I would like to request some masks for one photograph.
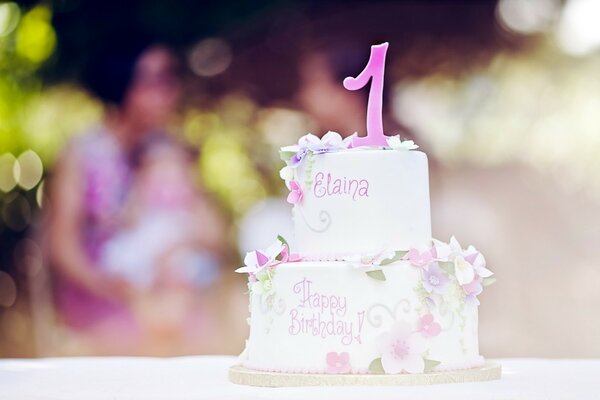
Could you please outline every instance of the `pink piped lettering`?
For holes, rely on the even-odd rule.
[[[351,197],[354,202],[357,198],[369,196],[369,181],[365,179],[354,179],[343,176],[342,178],[335,177],[330,173],[319,172],[314,176],[313,193],[316,198],[322,198],[326,196],[346,196]]]

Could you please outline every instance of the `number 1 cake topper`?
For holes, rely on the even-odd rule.
[[[366,86],[370,79],[371,82],[368,99],[367,112],[367,135],[363,137],[355,137],[352,143],[352,147],[365,146],[388,146],[387,141],[383,131],[382,113],[383,93],[383,85],[386,55],[389,44],[390,43],[386,42],[378,45],[372,45],[369,60],[363,71],[355,77],[346,77],[343,82],[343,86],[348,90],[358,90]]]

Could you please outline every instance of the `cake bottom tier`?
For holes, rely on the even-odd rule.
[[[478,351],[478,322],[477,305],[469,300],[453,275],[439,270],[434,274],[402,260],[369,273],[346,262],[301,262],[281,264],[258,279],[250,279],[250,333],[242,359],[242,366],[265,371],[307,373],[418,373],[472,368],[485,364]]]

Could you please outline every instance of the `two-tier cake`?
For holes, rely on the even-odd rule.
[[[427,156],[411,141],[383,135],[379,121],[369,120],[367,137],[350,136],[344,139],[337,133],[329,132],[321,138],[308,133],[295,145],[281,148],[281,156],[285,163],[281,176],[289,190],[288,201],[293,204],[296,248],[290,249],[285,239],[280,237],[268,248],[247,253],[244,266],[236,271],[249,274],[250,315],[250,334],[240,361],[244,369],[277,373],[314,374],[413,374],[470,369],[482,366],[484,361],[478,350],[478,296],[484,287],[493,281],[482,254],[472,246],[463,248],[454,237],[448,243],[432,240]],[[366,73],[372,82],[369,109],[370,119],[374,109],[380,113],[381,102],[373,107],[373,87],[377,85],[377,73],[369,69],[377,61],[377,51],[383,49],[383,58],[379,60],[381,80],[387,44],[373,47],[369,64],[358,77],[344,84],[354,91]]]

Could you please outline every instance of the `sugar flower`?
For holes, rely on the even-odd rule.
[[[486,268],[486,261],[483,255],[473,246],[469,246],[464,253],[465,260],[469,262],[473,267],[476,276],[483,278],[487,278],[493,275],[493,272]]]
[[[434,247],[434,257],[439,260],[447,261],[453,258],[458,255],[462,255],[462,248],[460,244],[454,236],[452,236],[449,243],[447,244],[438,240],[433,239]]]
[[[247,253],[244,259],[244,266],[235,270],[235,272],[242,273],[247,273],[255,275],[260,272],[265,268],[279,264],[281,262],[287,261],[288,253],[287,245],[278,240],[265,250],[257,250]]]
[[[419,319],[418,326],[418,330],[423,336],[428,337],[433,337],[438,335],[441,331],[441,327],[439,323],[434,322],[434,318],[432,314],[428,313],[423,316]]]
[[[342,137],[338,132],[328,131],[320,140],[317,136],[310,134],[306,135],[300,139],[299,143],[301,147],[304,146],[314,153],[322,153],[332,151],[343,150],[349,148],[355,135],[352,135],[344,139]]]
[[[405,258],[409,260],[412,265],[420,267],[425,266],[434,261],[434,258],[431,250],[427,250],[422,252],[415,248],[411,248],[406,255]]]
[[[309,149],[305,147],[302,147],[298,149],[298,151],[291,158],[289,162],[289,165],[294,168],[298,166],[303,160],[308,153]]]
[[[265,295],[270,293],[273,289],[273,284],[272,279],[273,281],[274,272],[261,273],[255,276],[255,280],[251,283],[251,291],[260,295]]]
[[[297,204],[301,202],[303,198],[303,191],[299,183],[293,180],[289,182],[290,192],[287,198],[287,202],[291,204]]]
[[[472,282],[475,276],[475,272],[473,266],[468,262],[461,256],[457,256],[454,260],[454,265],[456,278],[460,285],[464,285]]]
[[[358,269],[362,269],[367,271],[379,267],[382,262],[386,260],[394,257],[395,253],[393,250],[376,250],[378,251],[373,251],[362,254],[358,254],[350,256],[345,259],[348,263]]]
[[[339,133],[329,131],[321,138],[310,133],[301,137],[298,142],[298,144],[287,146],[281,148],[281,153],[285,155],[285,159],[288,167],[295,168],[300,165],[309,153],[319,154],[320,153],[343,150],[350,148],[352,141],[356,134],[350,136],[344,139]],[[287,176],[287,171],[284,172]]]
[[[437,263],[432,263],[422,270],[422,281],[424,289],[429,293],[443,294],[446,289],[449,279],[449,275],[439,267]]]
[[[387,137],[387,142],[389,147],[394,150],[405,150],[405,151],[417,149],[419,146],[414,143],[414,141],[410,140],[406,140],[402,141],[399,135],[397,135],[393,136]]]
[[[377,348],[381,355],[381,361],[384,371],[389,374],[395,374],[403,372],[414,373],[423,373],[425,368],[423,354],[427,349],[426,342],[422,335],[417,332],[413,332],[409,324],[404,321],[397,321],[392,327],[390,331],[379,336],[377,340]]]
[[[287,165],[280,170],[279,174],[282,180],[283,179],[286,183],[286,184],[290,181],[294,179],[294,171],[292,167]]]
[[[476,276],[470,283],[462,286],[466,296],[465,301],[470,304],[479,305],[480,303],[476,296],[482,293],[483,289],[482,283],[482,277]]]
[[[335,352],[329,352],[326,356],[326,361],[327,367],[326,371],[330,374],[343,374],[351,372],[350,357],[348,352],[343,352],[339,353]]]

